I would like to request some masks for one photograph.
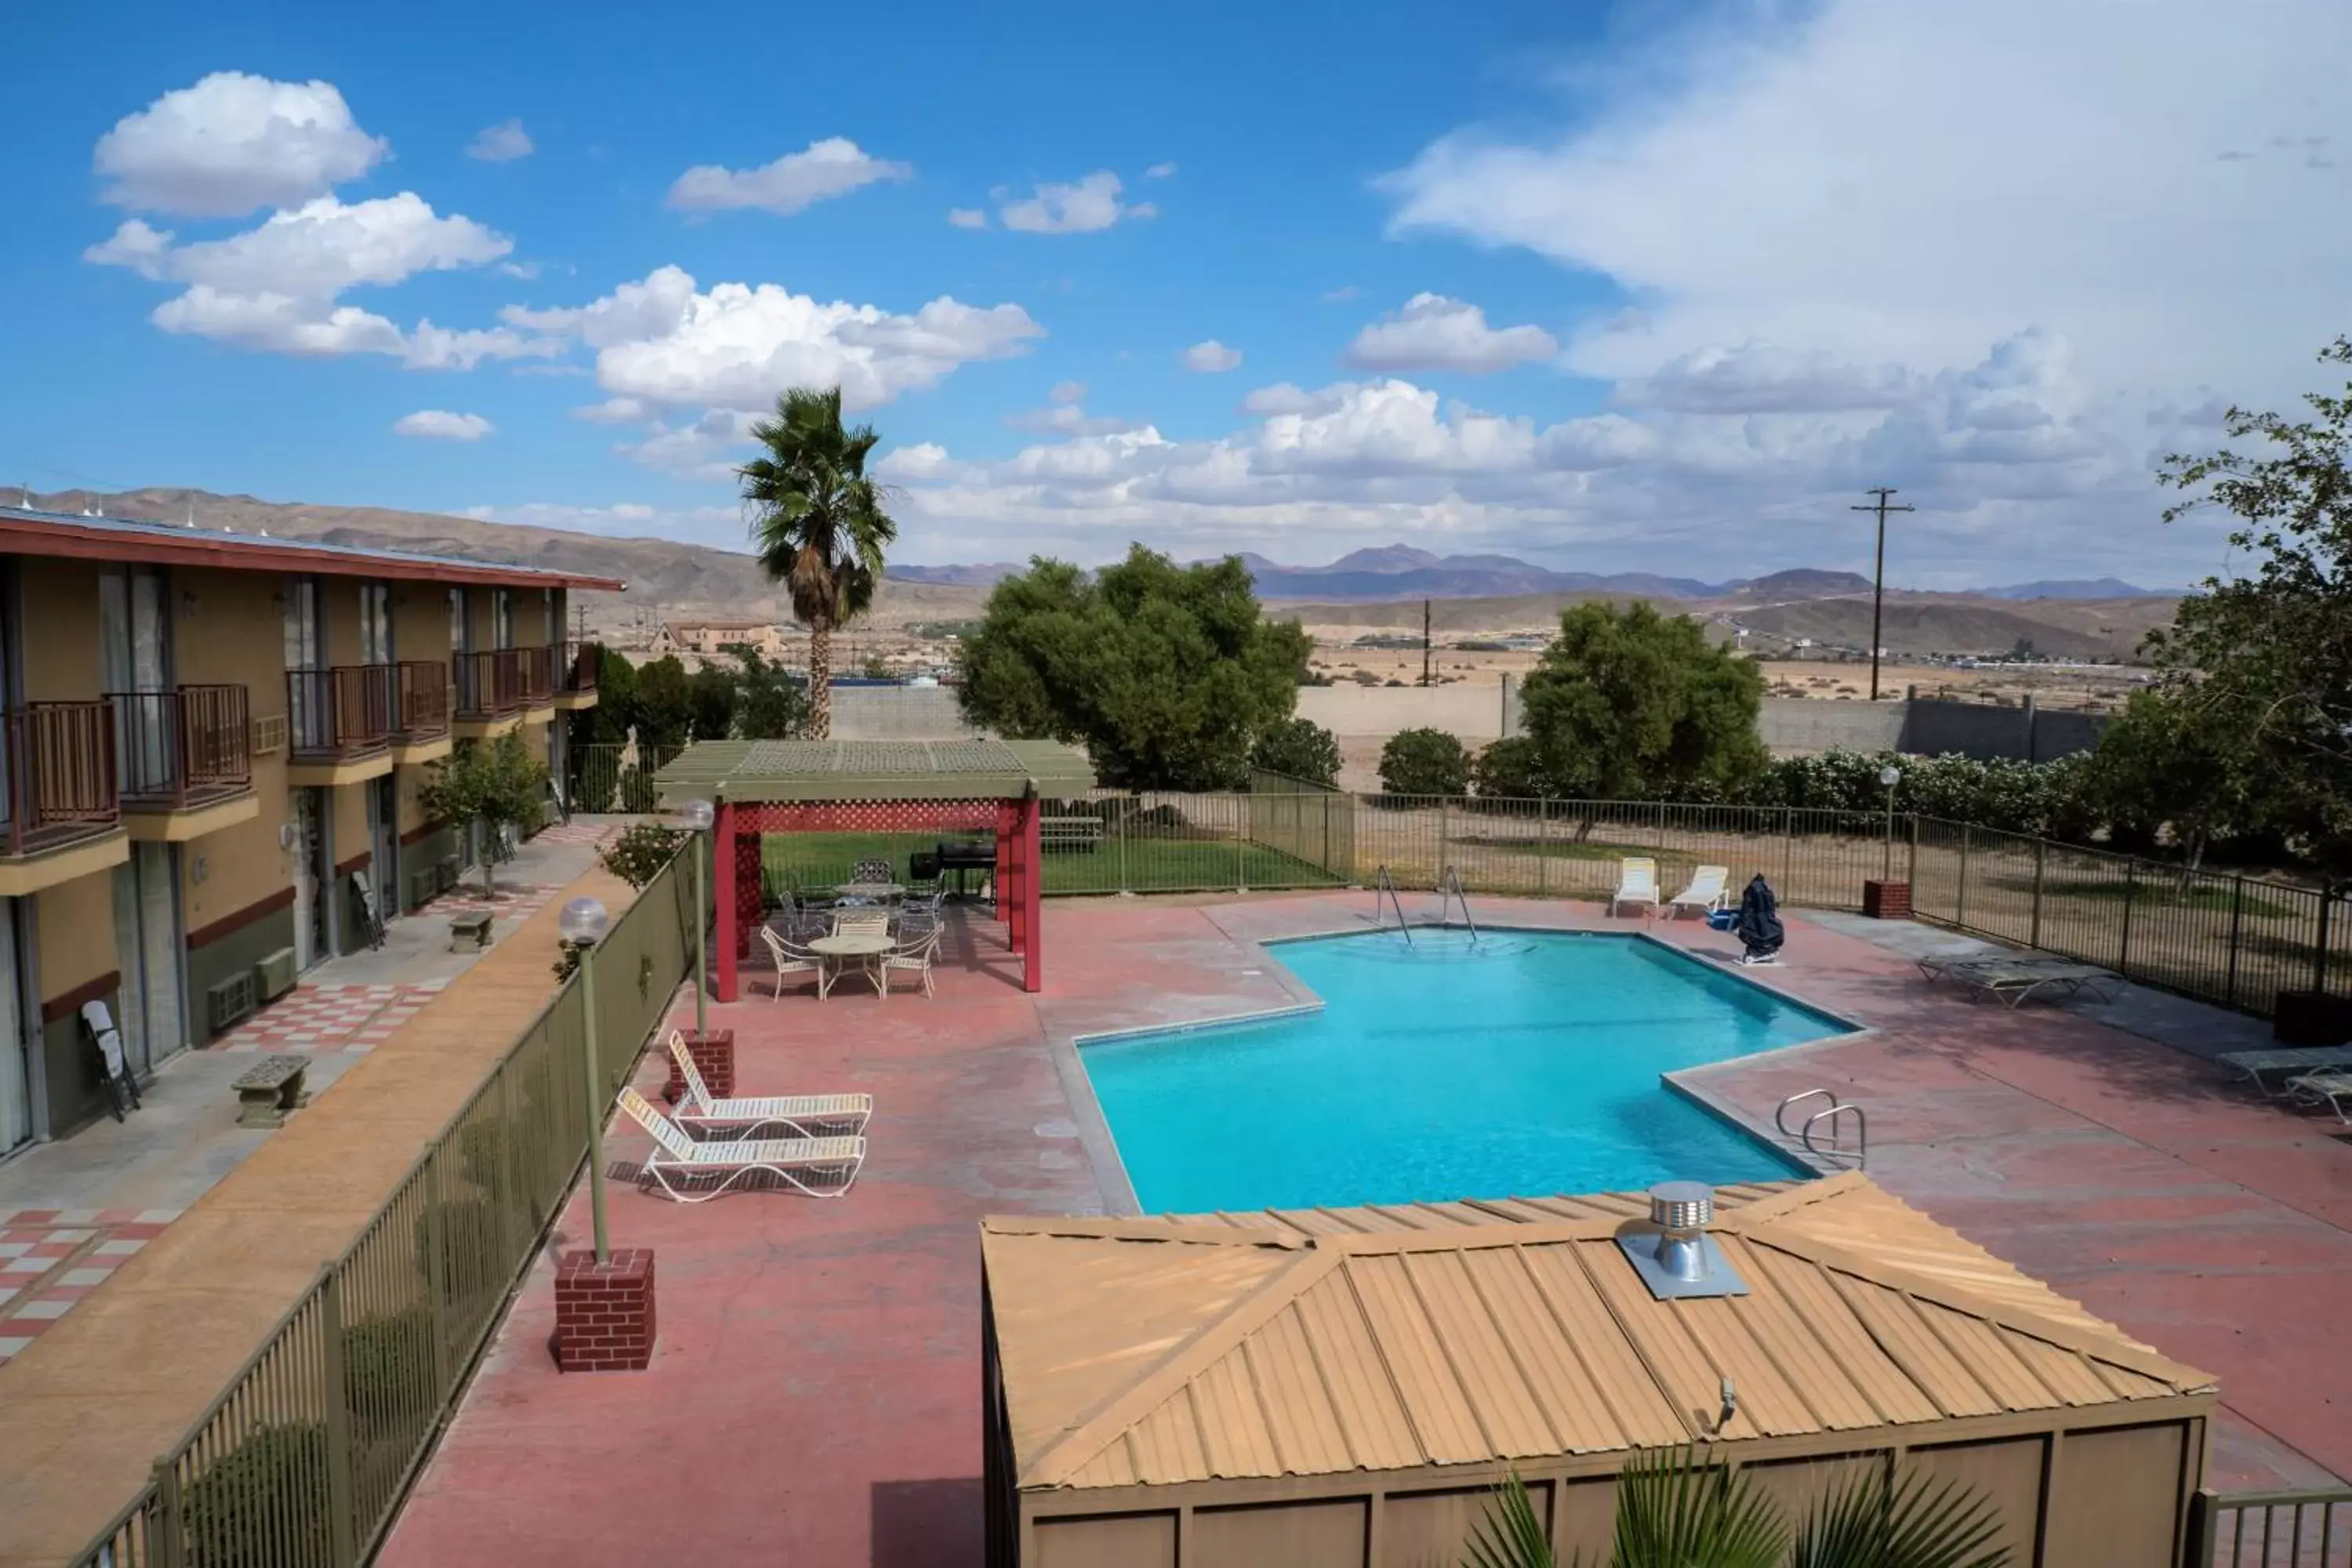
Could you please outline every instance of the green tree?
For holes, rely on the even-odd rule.
[[[1471,784],[1477,796],[1500,799],[1557,799],[1564,793],[1546,770],[1543,750],[1530,736],[1505,737],[1482,747],[1471,763]]]
[[[1211,790],[1241,787],[1256,739],[1291,713],[1310,643],[1296,623],[1263,621],[1247,571],[1236,558],[1181,567],[1138,544],[1122,562],[1090,576],[1071,564],[1041,558],[992,590],[982,622],[958,647],[960,707],[972,723],[1005,735],[1084,743],[1103,782],[1128,788]]]
[[[509,733],[488,742],[461,742],[449,758],[431,764],[419,794],[424,811],[436,822],[451,826],[483,825],[488,844],[482,857],[485,893],[494,889],[493,864],[504,856],[505,829],[537,821],[547,796],[548,771],[544,763],[530,755],[518,734]]]
[[[709,663],[696,670],[687,680],[687,701],[693,741],[724,740],[732,736],[738,696],[738,672],[717,663]]]
[[[2186,875],[2196,871],[2215,837],[2228,834],[2244,822],[2260,784],[2246,770],[2242,748],[2215,725],[2193,685],[2159,687],[2136,693],[2104,731],[2089,769],[2088,788],[2094,804],[2121,837],[2147,841],[2168,826]]]
[[[869,608],[885,568],[885,548],[896,541],[897,528],[883,508],[884,488],[866,475],[866,464],[879,437],[870,426],[843,426],[841,389],[837,386],[824,391],[795,388],[780,396],[774,417],[755,422],[750,434],[766,451],[737,470],[757,552],[769,579],[783,584],[796,616],[810,628],[810,735],[829,738],[831,712],[831,647],[833,632]]]
[[[2238,520],[2229,543],[2253,557],[2252,571],[2228,579],[2211,578],[2179,605],[2173,627],[2150,638],[2148,647],[2175,684],[2186,710],[2217,746],[2235,748],[2255,785],[2247,803],[2251,814],[2317,867],[2332,890],[2352,877],[2352,384],[2342,395],[2314,394],[2305,399],[2314,416],[2299,420],[2231,406],[2223,420],[2228,439],[2263,441],[2259,457],[2226,447],[2205,457],[2169,456],[2159,478],[2189,497],[2163,512],[2168,523],[2203,508],[2216,507]],[[2318,355],[2322,363],[2352,364],[2352,339],[2339,337]]]
[[[1701,799],[1727,793],[1768,760],[1756,731],[1764,682],[1753,660],[1710,643],[1701,624],[1687,616],[1664,617],[1643,602],[1622,608],[1591,602],[1570,608],[1523,688],[1523,729],[1541,751],[1543,772],[1563,793],[1598,799],[1639,799],[1668,795]]]
[[[1414,728],[1397,732],[1384,744],[1378,765],[1383,791],[1389,795],[1456,796],[1466,795],[1470,775],[1470,757],[1459,740],[1449,732],[1431,728]]]
[[[805,688],[783,666],[764,660],[755,648],[744,647],[735,714],[736,731],[741,739],[783,739],[798,737],[807,732],[811,708]]]
[[[1703,1460],[1686,1448],[1661,1452],[1629,1466],[1617,1484],[1613,1539],[1606,1568],[2007,1568],[2011,1552],[1997,1543],[2000,1517],[1985,1497],[1954,1481],[1936,1482],[1916,1470],[1897,1481],[1883,1468],[1864,1472],[1816,1502],[1791,1530],[1779,1504],[1751,1482],[1748,1471]],[[1557,1568],[1558,1560],[1525,1485],[1515,1473],[1496,1489],[1471,1541],[1463,1568]]]
[[[628,713],[639,744],[671,751],[685,745],[694,722],[688,675],[679,658],[670,656],[646,663],[635,671],[635,698]]]
[[[1330,731],[1304,717],[1295,716],[1269,726],[1256,740],[1250,758],[1253,766],[1327,788],[1335,787],[1342,759],[1338,741]]]

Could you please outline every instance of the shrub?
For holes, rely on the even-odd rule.
[[[257,1425],[237,1446],[194,1478],[183,1492],[181,1509],[187,1562],[198,1568],[328,1568],[331,1552],[326,1427],[320,1422],[285,1422]]]
[[[1477,796],[1498,799],[1561,798],[1566,793],[1547,771],[1541,748],[1531,737],[1514,736],[1496,741],[1482,748],[1471,763],[1471,784]]]
[[[650,822],[627,827],[600,857],[604,868],[629,883],[634,888],[642,889],[667,865],[687,836],[683,831]]]
[[[400,1311],[371,1317],[347,1328],[344,1340],[345,1405],[352,1417],[354,1439],[364,1444],[415,1436],[438,1407],[441,1392],[435,1384],[433,1345],[436,1325],[429,1304],[420,1302]]]
[[[417,1216],[414,1240],[420,1268],[436,1268],[444,1300],[453,1309],[463,1310],[501,1293],[513,1266],[500,1247],[499,1218],[494,1202],[487,1196],[449,1200]],[[442,1252],[436,1265],[432,1258],[432,1233],[436,1211],[440,1224]]]
[[[1340,749],[1333,732],[1309,720],[1295,716],[1273,725],[1256,741],[1250,759],[1255,767],[1328,788],[1335,786],[1341,762]]]
[[[1469,780],[1469,758],[1460,741],[1450,733],[1427,727],[1400,731],[1385,743],[1378,765],[1383,791],[1391,795],[1458,796],[1466,793]]]

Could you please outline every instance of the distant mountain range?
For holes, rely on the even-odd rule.
[[[1240,555],[1263,599],[1371,603],[1423,598],[1500,597],[1539,594],[1586,593],[1680,600],[1813,598],[1871,591],[1871,580],[1857,574],[1800,568],[1721,583],[1643,573],[1599,574],[1555,571],[1502,553],[1440,555],[1412,546],[1397,544],[1356,550],[1324,566],[1284,564],[1252,552]],[[1973,590],[1979,596],[2008,600],[2041,598],[2095,599],[2174,596],[2178,591],[2144,589],[2111,577],[2086,580],[2045,581]],[[1022,569],[1011,563],[932,566],[891,564],[887,575],[900,582],[946,586],[987,587]]]

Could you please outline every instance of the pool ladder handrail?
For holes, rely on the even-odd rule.
[[[1374,886],[1375,899],[1375,930],[1386,930],[1381,896],[1385,894],[1388,907],[1393,907],[1398,916],[1399,927],[1410,947],[1412,943],[1410,927],[1388,867],[1383,863],[1378,868]]]
[[[1439,885],[1441,900],[1435,922],[1441,926],[1447,924],[1447,912],[1450,907],[1458,904],[1465,926],[1468,929],[1474,944],[1478,939],[1478,930],[1471,915],[1457,868],[1449,865],[1442,871]]]
[[[1853,1169],[1867,1169],[1867,1120],[1865,1109],[1857,1102],[1840,1100],[1834,1092],[1825,1088],[1815,1088],[1787,1096],[1775,1110],[1775,1126],[1782,1137],[1820,1159],[1834,1163],[1852,1160]],[[1815,1098],[1827,1099],[1829,1106],[1808,1116],[1798,1130],[1791,1131],[1785,1120],[1790,1107]],[[1855,1121],[1857,1143],[1854,1151],[1844,1150],[1838,1120],[1850,1113]],[[1814,1142],[1814,1127],[1826,1120],[1832,1142],[1826,1150]]]

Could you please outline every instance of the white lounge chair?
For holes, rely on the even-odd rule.
[[[2268,1093],[2277,1093],[2262,1081],[2264,1073],[2311,1074],[2352,1069],[2352,1046],[2316,1047],[2277,1047],[2217,1054],[2215,1060],[2245,1074],[2255,1086]]]
[[[2286,1080],[2286,1090],[2298,1102],[2315,1105],[2323,1101],[2347,1125],[2352,1125],[2352,1111],[2347,1111],[2347,1104],[2352,1104],[2352,1068],[2302,1073]]]
[[[824,968],[821,959],[815,954],[787,941],[770,927],[761,926],[761,934],[770,952],[775,967],[775,986],[771,999],[781,1000],[788,976],[805,975],[821,982]]]
[[[750,1129],[780,1128],[794,1139],[862,1133],[874,1108],[872,1095],[858,1093],[719,1099],[711,1096],[681,1032],[672,1031],[667,1047],[685,1080],[687,1094],[671,1113],[677,1123],[694,1131],[733,1127],[743,1137]]]
[[[640,1181],[649,1178],[677,1202],[695,1203],[719,1195],[746,1175],[761,1172],[812,1197],[836,1197],[847,1193],[866,1156],[866,1139],[854,1136],[739,1141],[697,1142],[631,1088],[624,1087],[617,1097],[620,1107],[654,1136],[656,1146],[645,1162]],[[691,1196],[679,1186],[715,1177],[719,1184]]]
[[[905,971],[919,973],[924,994],[927,997],[934,995],[932,966],[940,938],[940,931],[935,923],[913,932],[903,933],[899,945],[882,956],[877,981],[880,993],[885,998],[889,993],[889,977],[893,972]]]
[[[1970,990],[1971,995],[1989,994],[2002,1000],[2013,1009],[2044,989],[2056,988],[2069,996],[2086,990],[2101,1003],[2111,1002],[2121,978],[2111,970],[2057,957],[1997,956],[1958,961],[1926,959],[1918,961],[1923,973],[1932,979],[1948,979]]]
[[[1624,904],[1646,905],[1654,912],[1660,904],[1655,858],[1646,857],[1627,857],[1621,861],[1621,881],[1609,901],[1608,911],[1613,917]]]
[[[1724,907],[1727,900],[1728,868],[1703,865],[1696,868],[1688,886],[1670,901],[1669,912],[1678,917],[1685,910],[1696,912],[1702,918]]]

